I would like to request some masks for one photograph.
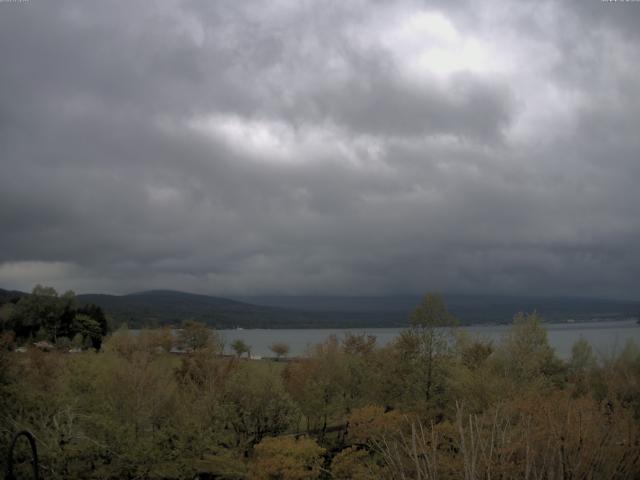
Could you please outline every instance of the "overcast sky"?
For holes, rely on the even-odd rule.
[[[11,1],[0,1],[0,288],[30,289],[39,282],[64,290],[122,293],[158,287],[213,294],[389,294],[427,291],[640,298],[640,2],[564,1],[227,1]]]

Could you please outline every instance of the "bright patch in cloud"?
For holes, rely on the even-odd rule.
[[[448,18],[440,13],[423,11],[402,17],[382,36],[382,44],[393,53],[399,63],[408,75],[413,76],[437,75],[445,77],[453,73],[466,71],[475,72],[485,72],[498,70],[498,66],[489,46],[479,39],[466,36],[459,32]]]
[[[214,140],[224,142],[229,149],[246,158],[261,162],[284,164],[305,163],[328,161],[342,163],[356,168],[366,166],[370,168],[381,161],[384,153],[383,142],[375,137],[364,135],[347,135],[337,127],[330,125],[307,125],[296,128],[282,122],[248,119],[238,116],[214,114],[209,116],[193,118],[189,123],[190,128]]]
[[[247,119],[234,115],[211,115],[202,117],[196,117],[189,122],[189,126],[198,132],[224,142],[230,148],[240,153],[254,157],[259,157],[276,161],[291,161],[295,140],[295,134],[292,129],[283,123]]]

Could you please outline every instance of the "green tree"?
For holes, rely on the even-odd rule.
[[[18,338],[27,338],[35,336],[36,332],[42,330],[41,335],[47,339],[55,342],[58,334],[68,336],[61,322],[66,307],[70,307],[70,298],[60,299],[54,288],[35,285],[31,295],[21,297],[11,315],[10,326]],[[68,317],[64,319],[69,323],[70,319]]]
[[[18,339],[38,338],[39,339],[57,343],[58,337],[72,338],[76,333],[80,333],[84,336],[90,338],[93,348],[100,349],[102,338],[107,334],[108,330],[106,318],[101,308],[95,305],[88,305],[78,308],[74,292],[70,290],[61,295],[52,287],[36,285],[31,294],[21,297],[14,306],[5,311],[4,328],[8,328],[14,331]]]
[[[574,377],[584,377],[588,372],[596,367],[597,362],[590,344],[583,338],[581,338],[573,344],[569,361],[568,370],[569,368],[569,374]]]
[[[254,445],[259,442],[266,436],[274,436],[284,433],[291,424],[297,413],[295,405],[283,387],[280,375],[273,370],[260,369],[256,370],[252,364],[245,363],[239,366],[227,380],[221,395],[222,402],[226,407],[223,415],[227,424],[231,427],[235,434],[235,442],[237,447],[247,454]]]
[[[74,317],[73,326],[73,331],[81,335],[85,340],[83,346],[89,348],[95,348],[96,350],[100,349],[102,340],[102,330],[100,324],[93,318],[85,314],[78,314]]]
[[[238,357],[241,357],[245,352],[249,358],[250,354],[250,347],[244,341],[240,339],[236,339],[236,340],[232,342],[231,347]]]
[[[582,337],[573,344],[569,361],[567,366],[568,378],[575,386],[577,394],[584,394],[588,391],[587,381],[590,375],[595,371],[597,364],[591,345]]]
[[[100,327],[101,333],[103,337],[107,335],[109,331],[109,327],[107,318],[102,308],[94,304],[87,304],[77,309],[77,313],[81,314],[85,314],[97,321]]]
[[[0,304],[0,333],[8,330],[12,330],[11,320],[14,316],[14,314],[16,307],[15,303],[11,302]]]
[[[404,341],[409,350],[407,354],[416,356],[425,369],[424,390],[425,399],[428,403],[432,396],[433,383],[437,372],[439,357],[448,351],[452,333],[451,329],[457,325],[457,321],[447,310],[444,301],[440,295],[430,293],[425,295],[420,305],[418,305],[411,315],[410,320],[411,327]]]
[[[496,352],[498,367],[515,388],[521,388],[527,385],[536,388],[537,382],[550,380],[557,374],[561,373],[562,366],[560,361],[555,356],[553,348],[549,344],[546,330],[541,324],[538,314],[534,312],[530,314],[520,313],[515,315],[511,328],[505,337],[500,347]]]
[[[341,376],[343,383],[343,393],[344,407],[347,414],[353,409],[373,401],[377,388],[377,384],[381,381],[379,363],[376,354],[376,335],[346,333],[342,340],[341,365],[341,369],[345,372]]]

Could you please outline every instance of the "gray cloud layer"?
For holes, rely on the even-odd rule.
[[[640,3],[525,1],[453,2],[243,2],[35,1],[0,4],[0,287],[29,288],[38,281],[81,291],[125,292],[145,288],[171,288],[217,294],[278,293],[411,293],[432,289],[472,292],[595,295],[637,298],[640,294],[640,134],[640,33]]]

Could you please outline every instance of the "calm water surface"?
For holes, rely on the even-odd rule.
[[[224,339],[227,353],[232,353],[229,346],[235,339],[241,339],[251,346],[252,355],[261,356],[274,356],[268,347],[276,342],[284,342],[290,346],[290,356],[304,355],[310,346],[325,341],[331,334],[341,338],[348,332],[359,334],[364,333],[377,336],[378,345],[383,345],[394,339],[403,329],[397,328],[369,328],[367,329],[263,329],[219,330]],[[597,354],[610,355],[620,351],[628,340],[632,339],[640,345],[640,326],[632,321],[627,321],[563,324],[545,324],[550,344],[555,348],[557,355],[563,358],[569,358],[573,343],[582,337],[590,343]],[[495,343],[499,342],[510,328],[509,326],[471,326],[460,328],[470,334],[491,340]]]

